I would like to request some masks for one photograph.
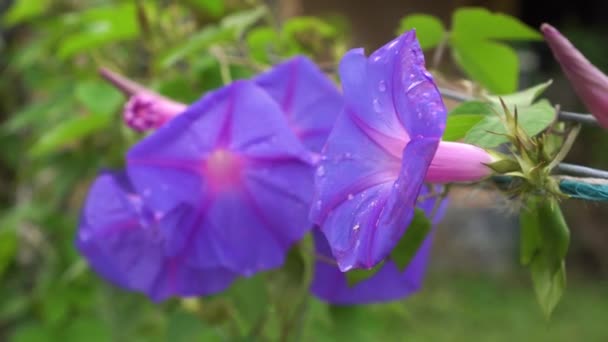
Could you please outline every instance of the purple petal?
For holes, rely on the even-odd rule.
[[[400,271],[392,261],[387,260],[378,272],[370,278],[353,286],[349,286],[345,274],[331,261],[334,259],[327,241],[323,234],[316,229],[313,233],[316,251],[319,256],[315,264],[315,271],[311,291],[315,296],[329,303],[346,305],[353,304],[361,304],[396,300],[407,296],[418,290],[422,283],[431,247],[432,233],[425,240],[418,251],[405,270]],[[435,212],[431,222],[435,225],[443,218],[447,200],[442,200],[434,212],[438,197],[430,197],[417,205],[429,215]],[[422,196],[429,193],[425,187],[421,192]],[[441,188],[435,188],[439,192]]]
[[[329,303],[346,305],[353,304],[361,304],[394,300],[405,297],[417,291],[421,286],[425,271],[431,244],[432,236],[428,237],[421,246],[418,252],[404,271],[400,271],[392,261],[386,261],[380,270],[372,277],[353,286],[349,286],[345,274],[340,271],[336,265],[332,265],[329,261],[332,256],[327,242],[322,234],[315,230],[314,239],[317,253],[322,256],[322,260],[316,262],[313,282],[311,286],[311,292],[317,297]]]
[[[302,141],[306,147],[315,152],[320,152],[338,114],[341,110],[343,105],[342,97],[330,79],[311,61],[307,57],[300,56],[291,59],[274,67],[269,71],[256,77],[254,81],[267,92],[280,106],[287,116],[290,127]]]
[[[145,293],[155,300],[163,300],[172,296],[198,296],[212,294],[223,290],[229,286],[235,278],[235,274],[225,269],[197,269],[185,264],[180,254],[169,257],[164,253],[165,242],[160,231],[158,221],[141,206],[141,200],[133,191],[122,174],[105,173],[99,176],[90,190],[80,223],[76,244],[79,250],[87,259],[92,268],[101,275],[117,285],[128,289]],[[172,213],[163,218],[171,219]]]
[[[354,267],[369,268],[385,258],[404,232],[412,218],[417,197],[445,126],[446,113],[439,93],[425,69],[423,55],[413,32],[408,32],[375,52],[367,60],[360,49],[349,52],[341,62],[340,71],[345,97],[345,111],[338,119],[328,139],[315,179],[315,196],[311,213],[312,220],[321,226],[339,266],[344,271]]]
[[[179,221],[167,224],[163,231],[173,253],[184,249],[188,262],[200,268],[226,268],[241,274],[249,275],[256,271],[277,267],[283,262],[285,253],[292,244],[303,236],[311,226],[307,214],[311,199],[312,178],[313,172],[310,154],[289,128],[286,119],[275,101],[262,89],[247,81],[239,81],[223,89],[212,93],[193,105],[184,113],[134,147],[128,155],[128,172],[137,189],[147,195],[146,199],[152,208],[162,212],[184,205],[192,207],[192,211]]]

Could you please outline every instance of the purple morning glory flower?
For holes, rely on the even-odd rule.
[[[231,284],[236,275],[228,270],[219,268],[196,268],[183,260],[185,256],[182,252],[168,257],[164,252],[166,241],[162,233],[163,226],[175,222],[188,212],[187,207],[178,207],[165,214],[154,213],[145,208],[141,197],[135,193],[124,173],[114,173],[104,172],[96,179],[89,192],[82,214],[76,240],[77,248],[95,271],[118,286],[147,294],[153,299],[158,301],[173,296],[196,296],[212,294],[223,290]]]
[[[277,103],[286,116],[290,128],[310,150],[317,153],[321,150],[337,116],[341,110],[343,103],[342,96],[333,83],[311,60],[303,56],[296,56],[255,77],[252,81],[265,90]],[[138,131],[144,131],[158,128],[175,116],[185,111],[185,105],[166,98],[122,76],[107,69],[101,69],[102,75],[111,83],[130,97],[124,109],[123,116],[128,126]]]
[[[352,268],[370,268],[387,257],[411,221],[419,192],[424,181],[439,182],[478,180],[489,175],[489,170],[482,164],[491,162],[491,156],[483,150],[469,145],[457,143],[440,143],[446,120],[446,111],[440,94],[431,76],[424,67],[424,56],[412,30],[392,41],[366,58],[362,49],[351,50],[341,60],[339,71],[344,93],[345,108],[337,120],[324,148],[315,179],[315,194],[311,211],[311,220],[320,225],[340,269],[346,271]]]
[[[333,259],[330,248],[324,235],[318,230],[314,230],[313,235],[317,252],[320,256],[315,263],[315,271],[311,291],[315,296],[329,303],[346,305],[355,304],[362,304],[395,300],[405,297],[419,290],[422,284],[431,247],[432,233],[430,233],[408,265],[404,270],[400,270],[396,264],[389,259],[381,267],[372,277],[350,287],[344,274],[336,265],[329,262]],[[434,226],[442,219],[447,205],[447,200],[443,200],[439,205],[431,221]],[[437,198],[429,198],[418,205],[428,216],[432,214]]]
[[[131,149],[127,157],[127,170],[136,190],[141,194],[145,203],[157,212],[165,213],[184,205],[193,208],[189,214],[160,232],[167,243],[168,254],[185,253],[184,261],[199,268],[220,268],[243,275],[250,275],[254,272],[273,268],[282,264],[287,250],[312,227],[307,214],[310,203],[313,177],[311,154],[290,130],[287,120],[277,103],[261,88],[251,81],[237,81],[230,85],[208,94]]]
[[[320,152],[343,105],[343,99],[333,82],[308,58],[300,56],[286,61],[276,66],[255,78],[254,81],[267,92],[280,106],[288,120],[290,128],[311,151]]]

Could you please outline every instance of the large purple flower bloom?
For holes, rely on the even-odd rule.
[[[353,304],[361,304],[396,300],[407,296],[419,290],[422,284],[431,248],[432,233],[428,235],[409,264],[404,270],[400,270],[394,262],[388,259],[372,277],[353,286],[349,286],[346,276],[336,265],[330,262],[333,258],[330,248],[325,237],[319,230],[314,230],[313,235],[317,252],[320,257],[315,264],[315,271],[311,291],[315,296],[329,303],[346,305]],[[435,210],[437,199],[433,197],[427,199],[417,206],[424,211],[428,217],[434,213],[431,221],[434,226],[443,218],[447,204],[447,200],[443,200]]]
[[[308,58],[300,56],[288,60],[274,67],[270,70],[256,77],[254,81],[268,93],[280,106],[288,120],[290,128],[311,151],[320,152],[343,105],[342,95],[338,91],[330,79]]]
[[[238,81],[226,87],[210,93],[132,148],[127,157],[127,170],[136,190],[141,193],[145,202],[155,211],[165,213],[185,204],[194,209],[173,225],[168,225],[161,233],[167,242],[167,253],[171,255],[182,253],[186,262],[199,268],[220,268],[244,275],[282,265],[287,249],[311,228],[307,213],[311,201],[312,177],[311,154],[290,130],[286,119],[276,102],[261,88],[250,81]]]
[[[162,300],[172,296],[196,296],[212,294],[223,290],[231,284],[236,275],[226,269],[212,268],[196,268],[184,261],[184,254],[180,253],[170,256],[164,255],[166,240],[161,232],[164,225],[171,224],[189,212],[186,207],[178,207],[164,215],[159,215],[149,211],[143,204],[141,197],[135,193],[125,175],[121,173],[102,173],[96,180],[90,190],[83,210],[76,241],[77,248],[87,259],[94,270],[115,284],[124,288],[145,293],[155,300]]]
[[[342,108],[343,103],[342,96],[333,83],[311,60],[303,56],[296,56],[255,77],[252,81],[265,90],[278,104],[288,121],[289,127],[311,151],[320,152],[337,116]],[[186,105],[177,103],[118,74],[107,69],[101,69],[101,74],[115,86],[129,96],[130,100],[126,105],[123,113],[125,121],[129,126],[138,131],[157,129],[174,117],[184,111]]]
[[[424,57],[413,30],[386,44],[367,58],[362,49],[351,50],[342,59],[339,70],[344,92],[345,109],[338,118],[325,146],[315,180],[315,196],[311,211],[312,220],[320,225],[341,270],[346,271],[352,268],[369,268],[386,258],[411,221],[419,192],[424,180],[441,182],[475,180],[488,175],[482,163],[490,162],[490,156],[482,150],[466,144],[452,143],[440,143],[446,120],[446,109],[431,76],[424,67]],[[464,158],[457,164],[451,163],[459,155]]]

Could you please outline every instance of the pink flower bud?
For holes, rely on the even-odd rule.
[[[541,30],[555,57],[561,66],[564,73],[571,83],[575,91],[590,112],[593,114],[603,127],[608,128],[608,77],[601,71],[587,60],[583,54],[572,45],[570,41],[551,25],[545,23],[541,26]]]
[[[436,183],[479,181],[492,174],[492,170],[485,165],[492,162],[493,158],[487,151],[476,146],[464,143],[441,141],[437,149],[426,175],[425,180],[429,182]]]
[[[184,104],[180,103],[171,100],[123,76],[105,68],[101,68],[99,71],[102,76],[126,95],[130,97],[123,110],[123,117],[126,124],[133,129],[140,132],[158,128],[174,116],[184,111],[188,107]]]
[[[133,129],[140,132],[158,128],[172,118],[185,110],[187,106],[181,103],[175,102],[150,91],[146,91],[141,93],[133,95],[125,105],[123,112],[123,118],[126,124]]]

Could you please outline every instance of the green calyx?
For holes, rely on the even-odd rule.
[[[510,143],[509,148],[511,153],[507,155],[495,151],[491,152],[495,161],[486,165],[496,172],[494,180],[502,190],[512,197],[524,197],[528,195],[543,196],[549,196],[556,199],[568,198],[559,188],[559,182],[552,174],[553,169],[561,162],[569,150],[578,132],[578,126],[566,132],[556,132],[561,124],[555,123],[546,131],[535,136],[530,136],[518,123],[517,107],[512,112],[501,98],[501,103],[504,114],[498,114],[504,125],[506,131],[504,135]]]

